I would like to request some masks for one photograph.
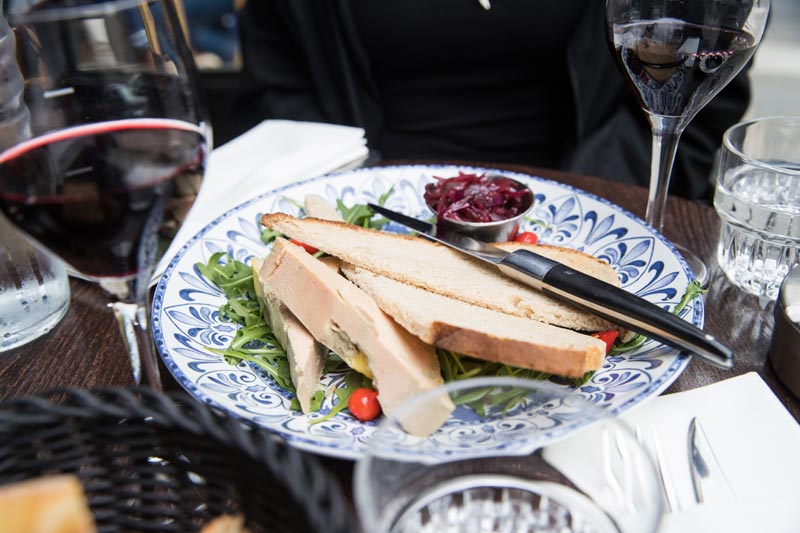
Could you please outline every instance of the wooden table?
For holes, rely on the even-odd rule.
[[[669,199],[664,233],[666,237],[697,252],[709,264],[711,277],[710,289],[705,299],[705,330],[730,344],[735,350],[735,364],[732,370],[727,371],[694,360],[665,393],[671,393],[693,389],[754,370],[764,379],[795,418],[800,421],[800,402],[780,382],[768,360],[767,356],[773,324],[773,303],[764,303],[732,286],[717,266],[714,253],[720,224],[711,207],[675,198]],[[133,384],[126,354],[111,312],[105,308],[100,290],[90,285],[72,280],[72,305],[67,315],[51,333],[25,346],[0,355],[0,398],[37,393],[56,386],[92,388],[107,386],[128,386]],[[644,189],[594,178],[512,165],[484,164],[490,167],[496,167],[547,177],[576,187],[606,198],[643,218],[647,195]],[[352,463],[331,459],[324,462],[344,480],[349,479]],[[167,374],[164,379],[167,389],[180,387]]]

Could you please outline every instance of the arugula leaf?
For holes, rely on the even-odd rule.
[[[328,356],[324,365],[323,370],[323,374],[340,373],[350,371],[350,368],[344,360],[337,354],[329,350]]]
[[[373,219],[375,215],[374,211],[365,204],[355,204],[351,207],[346,206],[341,199],[337,199],[336,203],[336,207],[345,222],[367,228],[380,229],[390,221],[384,218]],[[277,238],[283,236],[280,232],[269,229],[264,229],[261,233],[261,239],[265,244],[269,244]],[[390,187],[386,192],[379,196],[377,204],[383,206],[393,192],[393,187]],[[283,196],[282,199],[293,205],[303,212],[304,206],[292,198]],[[314,255],[318,257],[324,253],[319,252]]]
[[[340,213],[344,221],[348,223],[360,226],[368,227],[369,226],[364,226],[374,214],[373,210],[364,204],[355,204],[351,207],[348,208],[341,199],[336,199],[337,209]]]
[[[262,230],[260,237],[262,242],[267,245],[271,243],[277,238],[283,236],[282,232],[277,231],[267,228]]]
[[[572,383],[574,387],[578,388],[587,383],[591,378],[594,375],[595,371],[587,371],[582,377],[576,378],[568,378]]]
[[[545,229],[552,229],[553,226],[549,224],[543,220],[535,218],[526,215],[524,218],[526,221],[531,222]]]
[[[224,252],[217,252],[210,257],[207,264],[197,263],[196,268],[203,276],[223,291],[228,298],[240,298],[247,297],[255,299],[255,290],[253,280],[252,270],[248,265],[232,259]]]
[[[197,263],[196,268],[207,279],[221,290],[227,298],[226,302],[220,306],[219,315],[222,320],[235,323],[240,325],[228,347],[224,349],[206,347],[209,351],[222,356],[227,363],[237,365],[243,361],[253,363],[270,375],[280,387],[294,392],[286,353],[280,345],[267,324],[256,295],[255,284],[251,267],[229,256],[223,252],[212,254],[207,264]]]
[[[378,205],[383,206],[384,206],[386,202],[393,192],[395,186],[391,186],[386,192],[379,196],[378,201]]]
[[[380,229],[390,221],[384,218],[374,219],[375,213],[372,209],[365,204],[355,204],[351,207],[347,207],[340,198],[336,202],[336,207],[345,222],[367,228],[376,229]],[[379,206],[383,206],[393,192],[393,186],[380,196],[377,202]]]
[[[704,289],[697,280],[693,280],[687,287],[684,294],[672,313],[677,315],[693,300],[699,295],[707,293],[709,289]]]
[[[548,380],[552,374],[512,366],[500,363],[487,362],[442,349],[436,349],[445,383],[483,376],[491,376],[514,377],[533,380]],[[485,416],[487,407],[502,406],[503,414],[518,405],[527,395],[527,391],[522,389],[512,389],[501,391],[492,388],[471,390],[467,395],[454,395],[454,403],[468,406],[481,416]],[[587,373],[580,384],[591,377],[591,373]]]
[[[325,399],[325,395],[323,390],[317,390],[312,397],[310,404],[310,409],[312,412],[316,412],[320,410],[322,406],[322,403]]]

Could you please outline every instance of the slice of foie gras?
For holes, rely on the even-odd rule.
[[[328,320],[326,316],[317,315],[309,310],[304,321],[301,317],[300,321],[317,341],[341,357],[344,362],[351,368],[371,379],[375,379],[368,365],[367,357],[341,329],[335,322]],[[338,277],[339,267],[339,259],[330,256],[316,260]],[[259,281],[263,287],[267,282],[258,273]],[[311,295],[307,295],[310,301],[305,303],[313,304],[315,298]],[[278,293],[273,293],[282,304],[283,300]],[[287,288],[281,288],[285,290],[277,291],[281,294],[286,293]],[[263,262],[269,261],[269,256]]]
[[[259,274],[262,280],[303,324],[316,339],[325,345],[332,334],[344,336],[365,354],[383,411],[390,417],[397,406],[413,396],[435,388],[443,383],[435,350],[402,328],[390,317],[381,311],[373,300],[363,291],[299,247],[283,239],[277,239],[269,256],[265,259]],[[433,432],[443,424],[455,407],[446,393],[433,397],[413,413],[407,413],[401,421],[403,428],[412,435],[424,436]]]
[[[276,296],[260,279],[258,273],[262,264],[262,260],[253,257],[251,264],[254,276],[256,294],[263,304],[265,318],[277,340],[286,351],[292,382],[303,413],[309,413],[312,398],[318,387],[329,348],[316,341],[302,324]]]

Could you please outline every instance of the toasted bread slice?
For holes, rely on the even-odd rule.
[[[605,356],[605,343],[593,337],[570,330],[480,307],[414,287],[348,264],[342,264],[342,270],[345,276],[370,295],[384,312],[391,316],[406,329],[426,342],[445,349],[482,359],[569,377],[583,377],[585,373],[599,368]]]
[[[284,213],[273,213],[262,216],[263,225],[338,257],[346,262],[395,280],[478,306],[578,331],[591,332],[622,328],[604,319],[550,297],[535,289],[504,275],[492,266],[442,245],[416,237],[367,229],[341,222],[320,220],[312,218],[298,219]],[[607,264],[587,254],[560,247],[536,245],[533,250],[583,272],[619,286],[619,280],[613,269]],[[531,246],[518,243],[500,244],[504,248]]]

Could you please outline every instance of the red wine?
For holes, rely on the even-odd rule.
[[[157,236],[166,212],[172,208],[173,197],[185,195],[185,188],[196,189],[202,175],[206,153],[205,137],[197,126],[183,121],[167,119],[128,119],[84,125],[40,136],[0,153],[0,207],[10,219],[84,275],[95,277],[129,276],[152,267],[157,251]]]
[[[618,63],[643,108],[652,114],[690,119],[714,97],[744,66],[754,53],[756,43],[753,36],[743,31],[692,24],[673,19],[660,19],[624,24],[615,24],[613,28],[613,43]]]

